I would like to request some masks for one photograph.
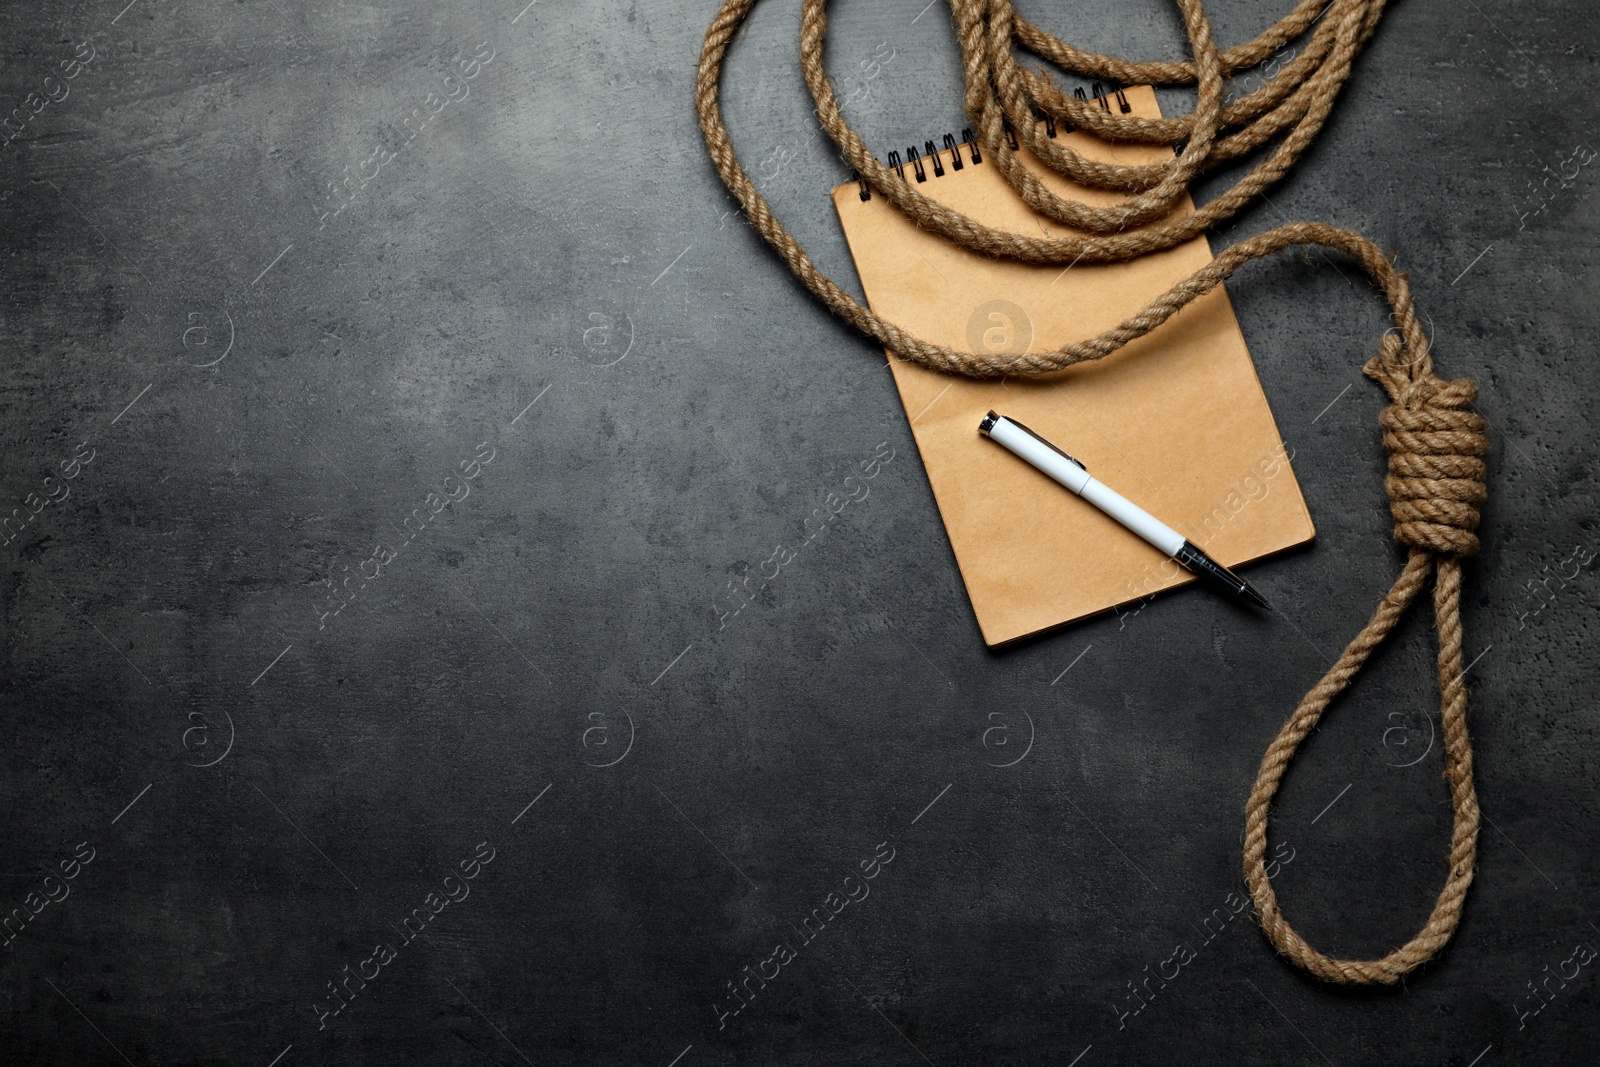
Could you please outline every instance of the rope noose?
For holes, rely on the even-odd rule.
[[[1439,952],[1454,934],[1473,875],[1479,819],[1472,772],[1472,753],[1466,724],[1467,694],[1462,673],[1461,558],[1477,554],[1480,544],[1475,532],[1486,495],[1484,457],[1488,450],[1485,420],[1470,409],[1478,391],[1471,379],[1444,381],[1434,375],[1427,352],[1411,365],[1399,361],[1400,339],[1388,333],[1379,354],[1366,364],[1365,373],[1382,384],[1392,401],[1380,417],[1389,470],[1385,485],[1395,523],[1394,538],[1409,549],[1408,562],[1364,629],[1353,638],[1337,662],[1306,695],[1267,750],[1246,807],[1244,875],[1264,931],[1278,950],[1295,964],[1328,981],[1350,984],[1393,984]],[[1440,711],[1454,818],[1446,881],[1423,928],[1408,942],[1376,960],[1342,960],[1325,955],[1308,945],[1282,915],[1264,863],[1270,807],[1290,760],[1336,696],[1344,690],[1433,574]],[[1404,305],[1418,334],[1408,300]]]
[[[941,371],[972,377],[1041,374],[1105,356],[1154,329],[1249,261],[1296,246],[1324,246],[1355,258],[1388,299],[1399,334],[1389,333],[1364,371],[1384,386],[1392,402],[1380,417],[1390,464],[1385,486],[1407,562],[1368,623],[1300,704],[1267,750],[1246,807],[1244,874],[1264,932],[1285,958],[1323,979],[1344,984],[1393,984],[1436,954],[1455,932],[1473,873],[1479,817],[1473,785],[1462,652],[1460,559],[1479,551],[1475,530],[1485,495],[1485,422],[1470,409],[1477,389],[1468,379],[1445,381],[1434,373],[1427,339],[1418,323],[1406,278],[1374,243],[1358,233],[1321,224],[1291,223],[1238,242],[1110,331],[1045,353],[992,354],[959,351],[916,338],[855,300],[820,270],[775,215],[738,160],[720,110],[720,78],[729,45],[757,0],[726,0],[706,33],[696,77],[696,109],[710,159],[752,225],[827,307],[900,357]],[[1194,59],[1189,63],[1138,63],[1082,52],[1015,16],[1008,0],[949,0],[966,67],[968,108],[984,151],[1029,205],[1079,232],[1042,239],[995,230],[926,197],[877,159],[844,117],[823,66],[827,0],[803,0],[800,62],[821,123],[865,182],[924,228],[967,248],[1030,263],[1113,263],[1175,246],[1232,215],[1287,172],[1323,126],[1356,56],[1374,31],[1386,0],[1306,0],[1250,43],[1219,52],[1200,0],[1177,0]],[[1446,882],[1425,925],[1407,944],[1374,961],[1338,960],[1311,948],[1283,917],[1263,864],[1272,798],[1300,744],[1433,574],[1434,608],[1446,767],[1454,816]],[[1155,120],[1121,115],[1060,93],[1044,75],[1021,70],[1011,49],[1014,40],[1066,70],[1122,82],[1197,86],[1194,114]],[[1171,162],[1131,167],[1093,161],[1050,139],[1040,114],[1113,140],[1183,145]],[[1195,175],[1281,135],[1279,144],[1235,186],[1188,215],[1169,215]],[[1008,131],[1047,165],[1084,185],[1132,194],[1118,204],[1103,208],[1057,197],[1018,161],[1006,138]],[[1321,20],[1300,54],[1258,89],[1226,103],[1224,78],[1261,63]]]

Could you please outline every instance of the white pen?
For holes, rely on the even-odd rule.
[[[1211,581],[1234,595],[1265,608],[1270,607],[1263,597],[1246,582],[1212,559],[1176,531],[1091,476],[1078,461],[1019,422],[990,411],[979,426],[979,432],[1009,450],[1090,503],[1131,531],[1197,575]]]

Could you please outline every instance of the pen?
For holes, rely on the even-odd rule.
[[[1271,608],[1264,598],[1245,581],[1215,561],[1177,532],[1090,475],[1081,463],[1019,422],[990,411],[979,425],[979,432],[1009,450],[1090,503],[1198,576],[1226,589],[1229,593],[1265,608]]]

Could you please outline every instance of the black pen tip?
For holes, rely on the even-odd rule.
[[[1239,597],[1268,610],[1272,610],[1270,604],[1246,581],[1214,560],[1192,543],[1185,541],[1174,558],[1190,571]]]
[[[1241,580],[1241,594],[1244,598],[1269,611],[1273,610],[1270,604],[1251,586]]]

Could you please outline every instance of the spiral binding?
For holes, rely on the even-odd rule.
[[[911,166],[916,183],[928,181],[928,167],[930,163],[934,178],[944,176],[946,169],[940,159],[940,150],[930,138],[924,142],[921,152],[915,145],[908,147],[904,158],[898,150],[888,152],[888,164],[905,181],[905,167]],[[971,128],[963,128],[959,144],[951,133],[944,133],[942,140],[943,150],[951,152],[950,169],[960,171],[966,166],[961,154],[962,144],[968,148],[971,165],[983,163],[980,147]],[[1093,97],[1107,113],[1111,111],[1111,99],[1115,97],[1121,114],[1130,113],[1132,109],[1122,86],[1113,83],[1108,87],[1096,81],[1092,86]],[[1037,117],[1044,121],[1048,138],[1056,138],[1058,130],[1054,119],[1047,114],[1036,112]],[[859,173],[854,175],[859,187],[860,200],[871,200],[871,190],[867,181]],[[1007,121],[1004,126],[1007,143],[1013,151],[1019,147],[1012,125]],[[1087,102],[1090,98],[1081,87],[1073,91],[1078,100]],[[1076,127],[1066,123],[1062,132],[1073,133]]]

